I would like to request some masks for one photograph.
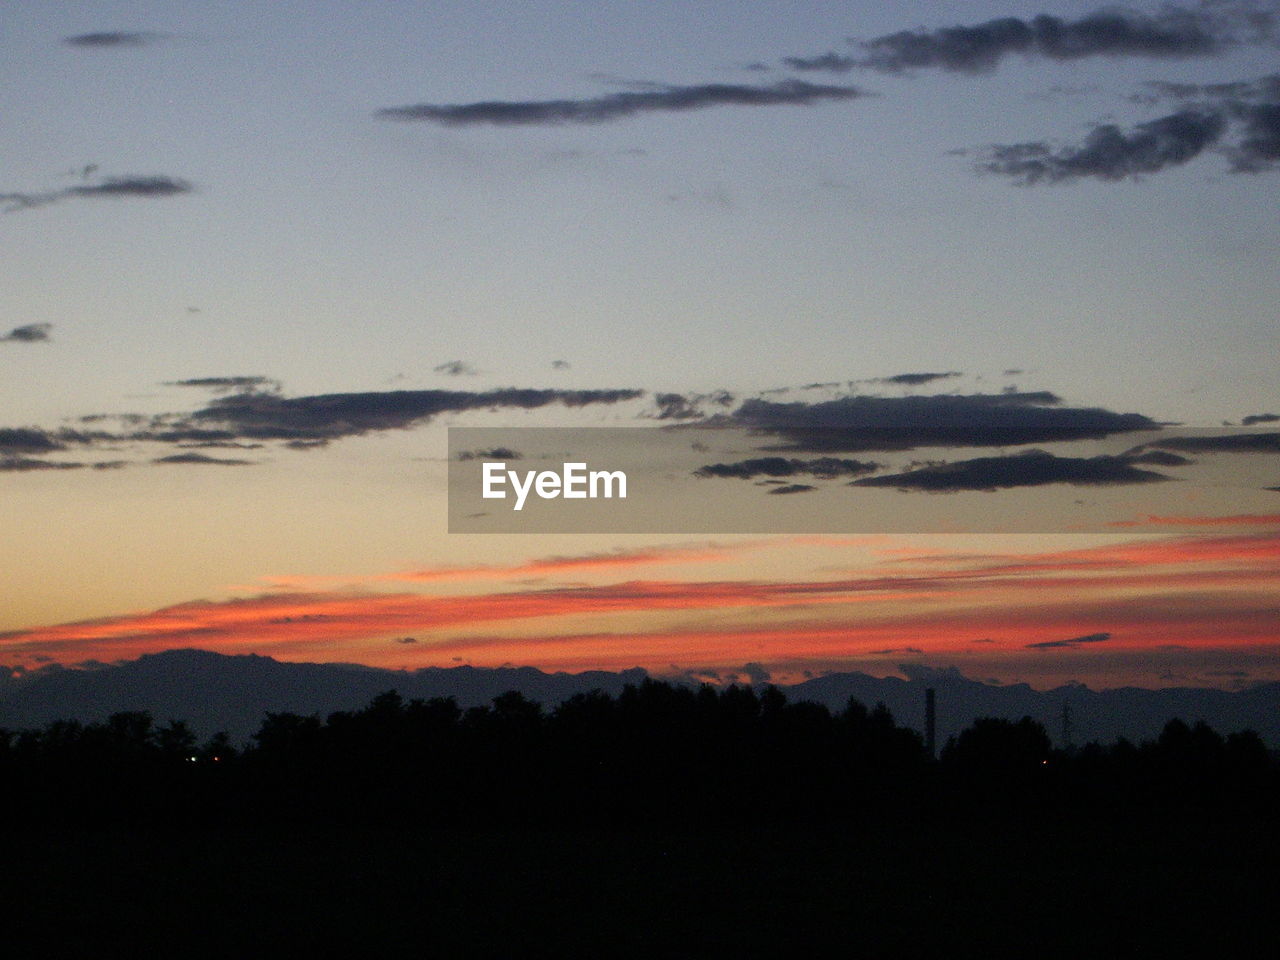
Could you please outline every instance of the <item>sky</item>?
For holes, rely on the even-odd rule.
[[[398,667],[514,664],[569,671],[631,667],[716,681],[946,665],[998,683],[1240,687],[1280,678],[1280,406],[1274,365],[1280,353],[1280,3],[1260,0],[1101,8],[1086,2],[550,2],[166,2],[17,4],[0,29],[0,417],[0,663],[12,672],[114,662],[177,647]],[[635,515],[604,501],[558,525],[469,505],[485,459],[536,469],[581,452],[633,467]],[[577,431],[557,447],[535,428]]]

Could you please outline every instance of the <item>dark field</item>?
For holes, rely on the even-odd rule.
[[[119,714],[102,724],[57,723],[0,738],[0,814],[7,957],[265,957],[382,955],[466,957],[942,956],[1277,956],[1272,888],[1280,861],[1280,769],[1256,736],[1170,721],[1157,742],[1052,750],[1044,729],[1032,721],[978,720],[932,759],[918,734],[897,726],[887,711],[852,702],[840,713],[738,689],[687,691],[649,682],[614,699],[599,694],[573,698],[548,712],[513,693],[463,713],[451,701],[405,702],[387,693],[359,712],[316,718],[269,714],[253,745],[241,750],[216,737],[201,748],[177,722],[156,728],[147,714]]]
[[[5,832],[4,899],[16,956],[300,956],[391,949],[413,956],[638,956],[809,955],[982,956],[994,951],[1115,956],[1171,951],[1214,956],[1275,955],[1274,897],[1266,887],[1280,863],[1280,840],[1274,819],[1184,815],[1150,819],[986,818],[920,823],[888,818],[817,826],[723,825],[699,829],[449,828],[438,826],[386,829],[308,823],[272,830],[175,828]]]

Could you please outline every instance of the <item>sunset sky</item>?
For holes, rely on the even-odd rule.
[[[1280,2],[1231,0],[1110,8],[1075,2],[577,2],[74,2],[13,4],[0,31],[0,556],[0,662],[13,672],[122,660],[177,647],[395,667],[527,665],[556,670],[633,667],[708,679],[798,679],[840,669],[887,675],[919,662],[1002,683],[1238,687],[1280,677],[1280,215]],[[449,523],[449,427],[489,428],[526,468],[550,457],[527,427],[626,428],[650,438],[614,448],[655,477],[644,523],[555,533]],[[466,447],[475,464],[499,444]]]

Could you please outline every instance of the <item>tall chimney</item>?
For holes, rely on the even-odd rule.
[[[925,742],[927,753],[930,759],[936,759],[936,720],[935,689],[926,687],[925,696]]]

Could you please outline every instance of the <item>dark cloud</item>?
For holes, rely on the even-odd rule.
[[[714,424],[743,427],[779,438],[783,443],[766,449],[779,452],[788,450],[831,451],[903,450],[924,446],[998,446],[1098,438],[1117,433],[1158,428],[1150,418],[1136,413],[1115,413],[1099,408],[1065,408],[1053,393],[1012,391],[997,394],[941,395],[894,397],[850,396],[816,403],[779,402],[754,398],[745,401],[732,414],[709,421]]]
[[[0,342],[21,342],[25,343],[44,342],[50,340],[49,331],[53,328],[50,323],[37,323],[16,327],[6,334],[0,337]]]
[[[1235,111],[1243,128],[1242,137],[1226,150],[1234,173],[1258,173],[1273,169],[1280,164],[1280,97],[1276,102],[1238,106]]]
[[[63,191],[69,196],[84,197],[162,197],[192,192],[193,186],[186,181],[165,176],[125,176],[123,177],[109,177],[96,184],[76,186]]]
[[[815,486],[807,484],[787,484],[774,487],[767,491],[770,495],[785,495],[809,492],[816,490]]]
[[[1183,104],[1175,113],[1123,130],[1113,124],[1096,124],[1081,145],[1055,148],[1042,141],[990,146],[977,169],[1012,177],[1021,184],[1069,181],[1089,177],[1112,181],[1145,175],[1186,163],[1210,149],[1229,159],[1231,173],[1262,173],[1280,166],[1280,73],[1253,80],[1211,84],[1153,82],[1128,99],[1149,105],[1170,99]]]
[[[52,461],[24,456],[5,451],[4,445],[0,445],[0,472],[29,472],[53,470],[60,471],[90,468],[96,470],[109,470],[121,468],[127,464],[123,461],[87,462]]]
[[[1189,109],[1134,126],[1127,132],[1112,124],[1095,126],[1080,146],[1055,149],[1044,141],[992,146],[978,170],[1011,177],[1021,185],[1066,182],[1087,178],[1116,181],[1153,173],[1186,163],[1220,142],[1227,128],[1227,119],[1219,112]]]
[[[254,465],[255,461],[232,459],[223,459],[211,457],[201,453],[182,453],[156,458],[152,462],[156,464],[177,464],[200,465],[235,466]]]
[[[541,101],[486,101],[457,104],[418,104],[377,110],[376,116],[392,120],[430,122],[448,126],[489,125],[555,125],[567,123],[586,124],[606,122],[650,112],[673,112],[724,106],[809,105],[828,100],[848,100],[865,95],[861,90],[848,86],[817,85],[795,80],[788,80],[767,86],[708,84],[686,86],[664,85],[649,89],[621,92],[590,98]]]
[[[280,382],[264,376],[227,376],[225,377],[207,377],[165,382],[167,386],[175,386],[208,389],[218,393],[266,390],[272,392],[279,392]]]
[[[11,453],[43,453],[59,451],[66,448],[66,443],[56,435],[38,428],[0,428],[0,455]]]
[[[571,368],[571,364],[569,362],[562,359],[556,359],[551,362],[551,368],[558,370],[566,370]]]
[[[108,32],[92,32],[63,38],[63,43],[75,47],[96,49],[142,47],[166,39],[167,35],[162,33],[139,31],[110,31]]]
[[[1027,649],[1073,648],[1081,644],[1103,642],[1111,639],[1111,633],[1102,632],[1068,639],[1026,644]]]
[[[810,460],[791,459],[780,457],[765,457],[745,460],[739,462],[710,464],[699,468],[693,475],[704,478],[726,478],[753,479],[760,476],[775,477],[791,477],[799,475],[808,475],[823,479],[852,476],[873,472],[881,466],[877,463],[835,458],[821,458]]]
[[[535,409],[557,404],[573,408],[596,404],[614,404],[643,396],[644,391],[631,389],[573,390],[503,388],[482,392],[431,390],[343,393],[290,398],[268,393],[239,393],[221,397],[192,414],[159,422],[140,439],[212,441],[241,439],[299,441],[310,444],[386,430],[409,428],[442,414],[501,408]]]
[[[1147,447],[1191,453],[1209,452],[1280,453],[1280,433],[1250,433],[1213,436],[1172,437],[1152,442]]]
[[[706,415],[702,408],[707,405],[715,405],[723,408],[732,405],[735,399],[732,393],[721,390],[706,394],[657,393],[653,399],[658,410],[654,419],[663,420],[686,420],[701,419]]]
[[[393,642],[398,644],[411,645],[420,642],[414,637],[403,637],[401,638],[396,638]]]
[[[96,183],[78,185],[40,193],[24,193],[20,192],[0,193],[0,202],[7,205],[3,210],[7,213],[43,206],[71,199],[118,198],[161,198],[193,192],[194,186],[185,180],[159,175],[131,175],[105,178]]]
[[[771,673],[764,665],[758,662],[751,662],[746,664],[742,668],[742,673],[746,675],[752,684],[766,684],[770,682],[771,678]]]
[[[871,382],[911,386],[922,385],[943,379],[958,377],[962,375],[959,371],[949,371],[947,372],[939,372],[905,373],[877,379]]]
[[[1104,455],[1087,458],[1059,457],[1044,451],[1034,450],[1011,455],[979,458],[923,467],[898,474],[852,480],[850,485],[891,487],[904,491],[921,491],[942,493],[962,491],[994,491],[998,489],[1065,483],[1075,485],[1117,485],[1157,482],[1170,479],[1164,475],[1134,467],[1124,458]]]
[[[659,409],[655,419],[666,420],[700,419],[704,414],[694,406],[692,402],[682,394],[674,393],[657,393],[654,398],[655,405]]]
[[[450,376],[473,376],[478,374],[478,370],[470,364],[461,360],[453,360],[438,365],[433,368],[433,372],[446,374]]]
[[[489,449],[482,449],[467,451],[460,451],[457,455],[457,461],[490,460],[519,460],[523,458],[521,452],[508,448],[500,447]]]
[[[915,69],[932,68],[974,74],[990,72],[1010,53],[1065,61],[1100,55],[1151,58],[1176,58],[1214,55],[1237,43],[1261,39],[1261,30],[1245,25],[1237,9],[1241,4],[1203,4],[1196,9],[1167,7],[1155,15],[1109,10],[1093,12],[1074,22],[1043,14],[1028,20],[1012,17],[999,18],[969,26],[961,25],[932,30],[902,31],[855,43],[862,53],[849,63],[838,55],[828,62],[839,72],[853,66],[892,73]],[[819,69],[824,57],[806,61],[808,69]]]
[[[63,470],[84,468],[85,464],[79,463],[45,461],[37,459],[18,457],[0,457],[0,472],[27,472],[49,470]]]
[[[1257,414],[1244,417],[1241,422],[1243,426],[1248,426],[1265,423],[1280,422],[1280,415],[1274,414]]]

